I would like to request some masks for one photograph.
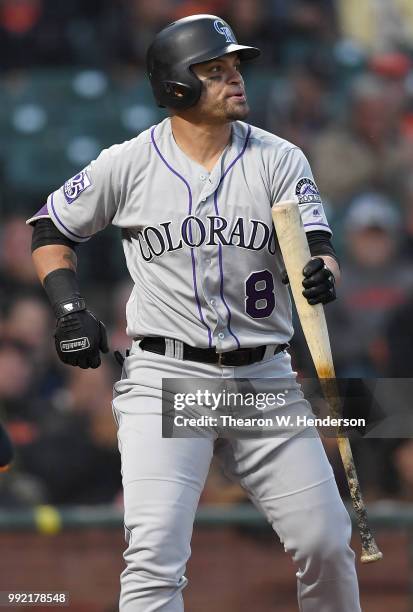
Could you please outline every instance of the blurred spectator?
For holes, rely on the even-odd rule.
[[[402,200],[403,224],[405,232],[405,240],[403,246],[402,244],[403,253],[407,259],[409,259],[413,264],[413,176],[411,175],[407,178]]]
[[[32,231],[31,227],[25,225],[25,219],[21,217],[14,217],[12,216],[3,222],[0,232],[0,311],[18,294],[27,293],[43,296],[43,293],[36,276],[31,257],[31,239]]]
[[[324,41],[331,41],[335,39],[337,33],[336,26],[336,15],[335,0],[296,0],[288,3],[290,11],[291,28],[302,36],[310,37],[318,40],[322,43]]]
[[[44,426],[34,440],[20,448],[20,468],[22,472],[38,479],[44,484],[45,503],[61,504],[68,503],[74,504],[107,503],[114,501],[120,489],[120,460],[117,448],[117,435],[111,408],[113,373],[105,361],[98,370],[82,370],[74,367],[70,371],[67,392],[60,396],[60,411],[49,424]]]
[[[9,422],[8,429],[15,445],[25,444],[37,438],[42,427],[49,425],[56,411],[52,403],[52,397],[48,398],[41,395],[38,390],[38,383],[35,363],[27,349],[26,345],[13,341],[1,341],[0,346],[0,416],[5,418]]]
[[[292,0],[287,3],[283,0],[270,0],[272,12],[277,21],[281,23],[291,31],[303,36],[307,35],[316,37],[323,42],[326,38],[330,39],[335,37],[336,31],[336,15],[335,0]]]
[[[399,501],[413,503],[413,439],[393,439],[388,440],[382,453],[382,457],[380,463],[382,470],[382,496],[395,498]]]
[[[17,449],[22,445],[32,442],[39,434],[42,421],[50,416],[50,407],[40,402],[33,396],[32,391],[34,380],[34,369],[33,364],[26,352],[25,347],[15,342],[2,342],[0,346],[0,406],[1,416],[7,420],[9,433]]]
[[[398,194],[403,182],[403,177],[410,171],[411,161],[405,149],[405,145],[401,133],[401,110],[394,105],[382,81],[376,76],[367,73],[359,76],[353,84],[346,122],[340,126],[331,126],[322,131],[311,147],[311,155],[314,171],[320,190],[330,201],[334,208],[342,207],[361,190],[370,189],[383,189],[391,193]]]
[[[20,462],[20,446],[32,442],[38,436],[39,428],[35,421],[40,419],[39,406],[34,402],[30,392],[34,373],[32,364],[23,347],[16,343],[8,342],[0,342],[0,413],[2,420],[6,419],[8,423],[7,428],[16,450],[16,454],[11,471],[0,478],[0,497],[2,507],[22,505],[38,504],[44,502],[44,488],[42,483],[37,479],[23,473],[19,470]]]
[[[370,59],[369,64],[369,70],[379,78],[386,93],[386,99],[389,112],[392,116],[401,118],[401,122],[400,129],[402,134],[407,137],[409,136],[407,132],[405,124],[408,107],[408,88],[409,76],[412,65],[412,60],[407,54],[399,52],[387,52],[373,55]]]
[[[399,255],[399,249],[402,239],[401,219],[393,203],[379,193],[364,193],[354,200],[345,219],[345,252],[342,262],[342,281],[339,288],[339,299],[326,309],[337,368],[341,376],[358,377],[379,375],[386,369],[387,357],[383,335],[383,326],[387,316],[394,308],[406,303],[409,290],[413,285],[411,266]]]
[[[281,54],[282,64],[288,67],[300,65],[304,65],[310,61],[321,69],[329,71],[333,60],[332,49],[337,37],[335,6],[335,0],[292,0],[288,2],[281,0],[272,0],[271,4],[279,38],[278,44],[281,44]]]
[[[393,462],[397,476],[397,482],[398,486],[397,491],[398,498],[404,501],[413,502],[413,440],[409,439],[398,441],[398,443],[393,454]]]
[[[381,495],[383,491],[383,484],[382,480],[383,472],[383,466],[382,455],[383,447],[380,440],[374,439],[355,438],[351,440],[351,446],[363,495],[364,501],[370,501],[378,499]],[[336,437],[331,436],[329,437],[323,437],[322,440],[326,453],[334,471],[335,478],[341,497],[350,503],[350,496],[349,487],[342,461],[338,448]]]
[[[386,51],[399,48],[413,48],[413,3],[409,0],[386,0],[382,1],[372,0],[338,0],[337,5],[342,35],[346,38],[350,38],[367,51]]]
[[[53,328],[53,321],[50,308],[45,301],[35,297],[21,297],[14,301],[5,318],[3,326],[3,335],[4,339],[17,342],[26,347],[31,357],[36,362],[37,370],[41,364],[49,359],[51,344],[51,332]]]
[[[177,0],[171,14],[171,20],[177,20],[189,15],[198,14],[214,14],[222,16],[227,9],[227,6],[230,0]],[[258,0],[258,4],[260,0]],[[259,6],[258,11],[259,13]]]
[[[114,372],[109,365],[109,360],[113,358],[108,357],[99,368],[83,370],[76,367],[66,368],[67,372],[67,391],[66,410],[72,412],[95,414],[102,416],[108,405],[110,410],[112,398],[112,386],[115,381],[115,376]],[[113,421],[112,415],[109,409],[111,421]]]
[[[413,378],[413,372],[413,291],[406,302],[401,306],[393,310],[386,321],[384,327],[387,355],[387,362],[386,375],[389,377],[400,377]]]
[[[101,63],[104,56],[101,42],[98,38],[101,23],[104,19],[110,0],[90,0],[86,3],[79,0],[68,2],[60,0],[0,0],[0,70],[25,69],[36,66],[55,66],[75,64],[95,65]]]
[[[32,381],[33,371],[33,367],[25,352],[24,347],[14,342],[3,342],[0,345],[0,401],[3,411],[5,402],[22,399],[27,395]]]
[[[262,54],[258,61],[258,65],[271,65],[278,64],[281,60],[281,51],[282,45],[285,39],[285,35],[282,22],[274,18],[271,8],[271,3],[267,0],[230,0],[217,11],[218,15],[223,15],[231,25],[238,39],[243,41],[243,44],[255,46],[261,49]],[[257,63],[251,71],[257,70]]]
[[[3,325],[2,336],[5,342],[18,343],[24,350],[34,369],[34,379],[31,390],[34,395],[33,401],[51,401],[54,394],[64,383],[64,379],[59,361],[55,352],[53,339],[54,323],[50,307],[45,300],[34,296],[17,297],[6,311]]]
[[[56,15],[54,19],[48,10],[47,0],[0,0],[0,69],[25,68],[40,64],[54,64],[67,63],[71,57],[69,46],[63,43],[64,36]]]
[[[276,81],[270,93],[270,98],[268,107],[267,128],[279,136],[288,140],[301,148],[306,152],[310,151],[313,140],[327,124],[331,116],[331,105],[329,85],[324,75],[319,73],[315,68],[301,66],[292,70],[288,79]]]
[[[125,63],[143,69],[145,65],[146,51],[155,34],[173,19],[174,0],[117,0],[109,6],[104,25],[104,34],[106,42],[105,51],[108,55],[108,59],[115,64]]]
[[[27,63],[32,61],[34,47],[38,48],[38,44],[40,23],[43,17],[44,11],[44,0],[0,0],[0,67],[3,69],[27,66]]]

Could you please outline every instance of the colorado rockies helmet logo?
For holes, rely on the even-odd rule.
[[[227,43],[235,43],[237,42],[234,35],[232,31],[226,23],[218,19],[214,21],[214,27],[217,32],[221,35],[225,37]]]

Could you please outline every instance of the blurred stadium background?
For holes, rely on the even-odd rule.
[[[411,0],[99,0],[0,0],[0,420],[5,423],[17,449],[13,470],[0,475],[0,590],[70,590],[72,611],[115,612],[123,547],[121,522],[122,502],[116,434],[110,407],[112,385],[120,369],[110,354],[97,372],[65,368],[56,359],[51,338],[54,323],[32,267],[30,252],[31,231],[24,220],[41,207],[47,195],[89,162],[104,147],[131,138],[165,116],[155,107],[144,71],[144,52],[154,33],[171,20],[193,13],[214,13],[227,18],[242,41],[262,48],[264,57],[244,70],[251,109],[250,122],[297,143],[309,157],[331,221],[344,273],[338,301],[326,308],[338,374],[344,377],[412,377],[413,356],[413,4]],[[296,611],[294,570],[275,537],[261,524],[241,490],[227,482],[214,465],[203,496],[195,532],[186,599],[190,612]],[[357,440],[353,443],[360,477],[385,557],[381,564],[360,568],[363,611],[413,611],[412,531],[413,527],[413,441],[409,439]],[[117,232],[112,227],[79,248],[81,287],[91,307],[108,324],[112,348],[126,349],[124,308],[130,287]],[[313,372],[299,331],[292,347],[296,369],[305,377]],[[344,498],[349,499],[333,441],[325,441]]]

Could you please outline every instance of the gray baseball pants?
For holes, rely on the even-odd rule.
[[[298,607],[301,612],[357,612],[361,611],[353,551],[349,546],[351,522],[337,490],[332,470],[318,435],[308,435],[308,429],[289,438],[229,439],[216,441],[206,438],[162,438],[161,419],[161,378],[271,378],[272,389],[277,392],[277,378],[295,378],[288,353],[284,352],[249,366],[233,367],[195,363],[143,351],[134,342],[130,356],[126,359],[121,379],[114,387],[113,412],[118,425],[118,437],[121,456],[124,493],[126,550],[124,554],[126,567],[121,576],[120,612],[182,612],[184,608],[182,592],[187,582],[184,572],[191,552],[190,543],[196,510],[215,448],[227,474],[245,489],[253,502],[265,515],[296,565]],[[309,414],[309,403],[299,394],[287,409]]]

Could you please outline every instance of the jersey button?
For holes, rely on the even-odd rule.
[[[208,198],[202,198],[201,202],[202,200],[202,202],[206,202],[206,199]]]
[[[205,181],[207,177],[205,176],[207,175],[201,174],[199,178],[200,178],[201,181]]]
[[[214,306],[216,302],[215,299],[211,299],[210,302],[211,305]]]
[[[222,340],[225,338],[225,334],[222,332],[221,331],[218,335],[218,337],[221,341]]]

